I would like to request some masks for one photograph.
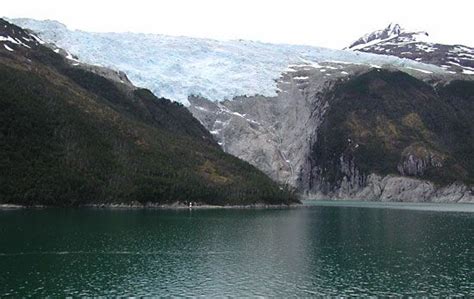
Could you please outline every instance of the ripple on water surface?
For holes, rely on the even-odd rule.
[[[473,281],[474,213],[444,209],[377,207],[343,202],[340,207],[327,202],[306,208],[263,210],[125,211],[80,210],[63,210],[59,209],[0,211],[0,296],[45,296],[156,295],[201,296],[218,295],[241,296],[382,295],[473,295]]]

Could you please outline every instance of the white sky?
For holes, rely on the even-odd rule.
[[[0,14],[6,17],[27,17],[39,19],[54,19],[66,24],[69,28],[101,32],[140,32],[222,39],[246,39],[281,43],[304,44],[334,48],[342,48],[366,33],[383,28],[391,22],[396,22],[408,29],[428,31],[434,40],[449,44],[458,43],[474,47],[474,0],[453,0],[447,1],[429,0],[395,0],[391,1],[375,0],[328,0],[324,1],[310,0],[145,0],[74,0],[20,0],[16,1],[1,1]]]

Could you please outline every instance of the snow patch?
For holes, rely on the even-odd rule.
[[[0,36],[0,41],[4,41],[3,42],[7,41],[15,44],[19,44],[17,40],[12,38],[13,37],[8,36],[4,37],[6,36]]]
[[[35,35],[34,34],[30,34],[30,36],[34,38],[38,43],[42,45],[46,43],[41,39]]]
[[[75,59],[71,53],[67,52],[66,59],[71,60],[77,62],[79,62],[76,58]]]
[[[21,41],[15,38],[13,38],[10,36],[0,36],[0,42],[9,42],[14,44],[23,46],[29,48],[31,47]]]
[[[14,50],[8,46],[9,45],[4,44],[5,49],[11,52],[15,51]]]
[[[204,108],[205,107],[198,106],[194,106],[194,108],[195,108],[202,111],[209,112],[209,110]]]
[[[355,51],[356,50],[360,50],[367,47],[373,46],[382,42],[387,41],[395,37],[393,36],[391,36],[385,39],[382,39],[378,38],[366,43],[357,45],[350,48],[350,49]]]
[[[407,67],[405,68],[413,70],[427,74],[432,74],[432,72],[421,69],[411,67]]]
[[[420,50],[428,53],[435,52],[433,51],[437,50],[437,48],[425,45],[426,44],[418,44],[414,45]]]

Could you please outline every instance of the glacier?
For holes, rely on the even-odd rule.
[[[215,101],[231,99],[237,96],[250,95],[276,96],[278,77],[291,65],[309,61],[315,64],[319,62],[336,61],[343,63],[365,64],[376,67],[388,65],[402,69],[411,68],[433,73],[446,72],[439,67],[393,56],[379,55],[343,50],[339,50],[310,46],[266,43],[244,40],[232,40],[224,41],[207,39],[139,33],[97,33],[78,30],[70,30],[63,24],[56,21],[27,19],[10,19],[9,21],[35,32],[42,39],[63,49],[84,63],[102,66],[125,72],[134,85],[150,89],[156,95],[189,105],[188,96],[195,95]]]

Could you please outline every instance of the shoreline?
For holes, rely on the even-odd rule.
[[[418,207],[422,209],[426,207],[439,205],[466,206],[474,207],[474,203],[470,202],[417,202],[365,201],[350,199],[346,200],[334,199],[302,199],[299,203],[283,204],[267,204],[229,205],[222,206],[218,205],[202,204],[196,204],[191,207],[183,203],[160,204],[154,203],[141,204],[136,202],[128,203],[97,203],[74,206],[48,205],[30,205],[8,204],[0,204],[0,211],[4,210],[37,209],[65,208],[82,209],[98,209],[121,210],[199,210],[222,209],[285,209],[316,206],[344,206],[348,207],[353,206],[361,207],[375,205],[382,207],[395,208],[399,205],[410,205]]]
[[[278,208],[282,209],[295,207],[298,206],[302,206],[302,203],[295,203],[287,205],[285,204],[278,204],[274,205],[268,204],[260,204],[238,205],[225,205],[225,206],[205,204],[198,204],[191,207],[187,205],[181,203],[165,204],[155,204],[151,203],[145,204],[135,204],[90,204],[79,206],[80,208],[103,209],[150,209],[173,210],[188,210],[211,209],[273,209]]]
[[[303,206],[303,203],[279,204],[274,205],[268,204],[260,204],[238,205],[227,205],[223,206],[204,204],[198,204],[191,207],[182,203],[162,204],[146,203],[148,204],[128,203],[99,203],[95,204],[88,204],[76,206],[34,205],[3,204],[0,204],[0,210],[38,209],[59,208],[76,208],[99,209],[124,210],[130,209],[137,210],[141,209],[148,210],[194,210],[217,209],[285,209]]]

